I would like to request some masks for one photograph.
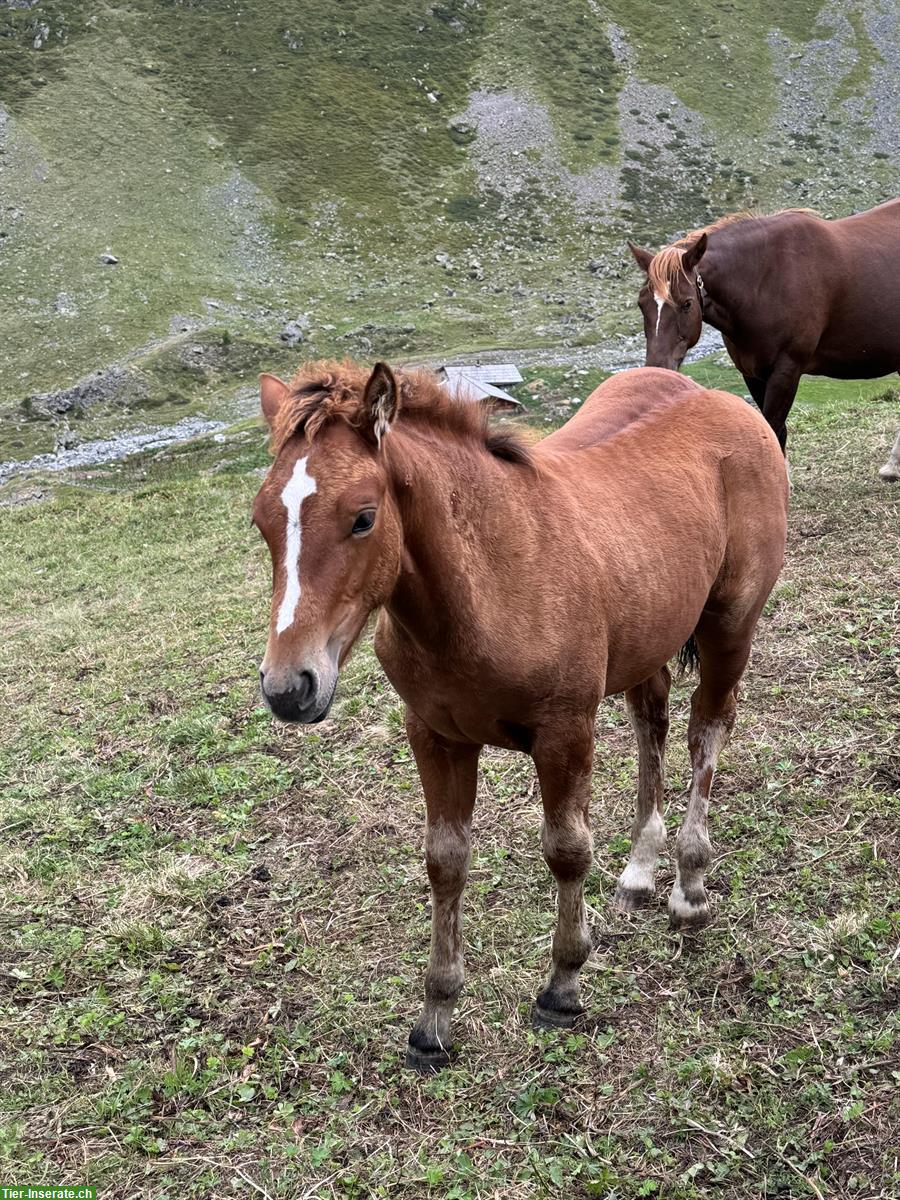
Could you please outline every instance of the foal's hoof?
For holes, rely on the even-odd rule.
[[[536,1002],[532,1008],[531,1021],[532,1027],[536,1030],[550,1030],[569,1029],[573,1027],[581,1014],[581,1012],[558,1011],[545,1009]]]
[[[451,1053],[436,1038],[416,1027],[410,1033],[404,1065],[422,1075],[434,1074],[451,1064]]]
[[[434,1074],[449,1066],[451,1062],[451,1054],[445,1050],[421,1050],[409,1044],[406,1051],[405,1066],[421,1075],[426,1076]]]
[[[669,926],[672,931],[689,934],[698,932],[708,925],[712,919],[712,913],[708,904],[695,906],[688,903],[682,903],[677,908],[669,907]]]
[[[586,1010],[580,1005],[573,1006],[558,1002],[552,993],[546,991],[539,994],[533,1006],[531,1018],[532,1027],[537,1030],[546,1030],[571,1029]]]
[[[652,903],[655,897],[654,889],[632,889],[619,886],[616,890],[614,901],[614,908],[617,913],[624,914],[634,912],[646,907]]]

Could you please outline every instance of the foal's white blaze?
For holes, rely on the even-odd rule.
[[[303,500],[317,491],[315,479],[307,472],[307,455],[295,462],[292,476],[280,494],[286,511],[286,535],[284,565],[285,573],[285,590],[279,607],[275,633],[280,634],[292,625],[301,593],[299,573],[299,563],[301,548],[301,509]]]
[[[655,333],[658,334],[662,314],[665,303],[664,298],[657,293],[654,293],[654,297],[658,311]]]

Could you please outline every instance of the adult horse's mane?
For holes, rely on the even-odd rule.
[[[311,441],[326,424],[339,420],[353,427],[362,427],[367,419],[363,399],[370,370],[352,361],[320,360],[304,363],[291,380],[289,396],[278,412],[272,432],[271,449],[276,455],[293,434],[302,433]],[[479,403],[459,400],[446,390],[432,372],[423,369],[395,371],[400,395],[399,420],[441,429],[459,437],[473,439],[495,458],[522,465],[534,465],[530,451],[515,431],[490,427],[488,410]]]
[[[688,277],[683,264],[684,251],[704,234],[709,235],[721,229],[735,224],[763,219],[769,216],[777,216],[800,213],[820,218],[820,214],[809,208],[788,208],[773,214],[767,214],[746,210],[724,215],[708,225],[692,230],[660,250],[649,263],[648,274],[651,289],[665,301],[670,301],[672,285],[680,274]]]

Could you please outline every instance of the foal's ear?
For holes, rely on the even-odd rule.
[[[375,366],[365,388],[363,406],[367,425],[379,447],[383,436],[387,433],[396,417],[400,407],[399,389],[395,376],[387,364],[379,362]]]
[[[685,272],[689,272],[695,268],[703,256],[707,248],[708,240],[707,233],[702,233],[700,237],[685,250],[682,258],[682,262]]]
[[[639,267],[646,273],[648,272],[650,263],[655,255],[651,252],[628,241],[628,246]]]
[[[271,427],[283,402],[288,395],[290,390],[287,384],[276,376],[269,373],[262,373],[260,377],[260,395],[262,412],[267,424]]]

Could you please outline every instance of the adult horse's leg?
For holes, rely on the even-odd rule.
[[[666,831],[663,817],[665,744],[668,728],[668,698],[672,677],[666,666],[638,686],[625,692],[626,705],[638,744],[639,767],[636,812],[631,831],[631,851],[627,865],[619,878],[614,905],[621,912],[631,911],[651,901],[655,892],[655,876],[658,858],[666,843]]]
[[[407,1064],[422,1072],[436,1071],[450,1062],[451,1018],[463,984],[464,968],[461,922],[462,897],[468,873],[470,858],[471,821],[477,786],[477,767],[481,746],[452,742],[438,735],[407,708],[406,727],[423,786],[427,812],[426,841],[426,864],[432,891],[432,935],[429,962],[425,978],[425,1005],[409,1037]]]
[[[760,411],[763,411],[765,400],[767,381],[764,379],[744,374],[743,378],[753,400]]]
[[[594,723],[591,717],[576,718],[540,731],[532,750],[540,784],[544,814],[541,842],[545,859],[556,880],[558,889],[558,917],[552,944],[552,968],[548,984],[538,995],[533,1014],[534,1024],[540,1027],[569,1027],[583,1011],[580,1001],[580,971],[592,948],[583,896],[584,881],[592,863],[593,843],[588,816],[593,755]]]
[[[735,721],[737,705],[737,687],[749,657],[751,640],[756,618],[741,632],[728,630],[726,613],[724,620],[701,622],[695,635],[700,653],[700,684],[692,696],[688,738],[692,767],[692,776],[686,814],[676,841],[676,877],[668,905],[670,924],[675,928],[700,928],[709,921],[710,911],[704,884],[705,872],[711,857],[711,844],[706,830],[710,792],[719,755],[728,740]]]
[[[900,480],[900,432],[898,434],[888,461],[879,471],[879,475],[881,479],[887,482],[892,482]]]
[[[795,398],[802,371],[792,359],[782,358],[776,364],[767,380],[762,407],[763,415],[775,433],[783,452],[786,453],[786,420]]]

